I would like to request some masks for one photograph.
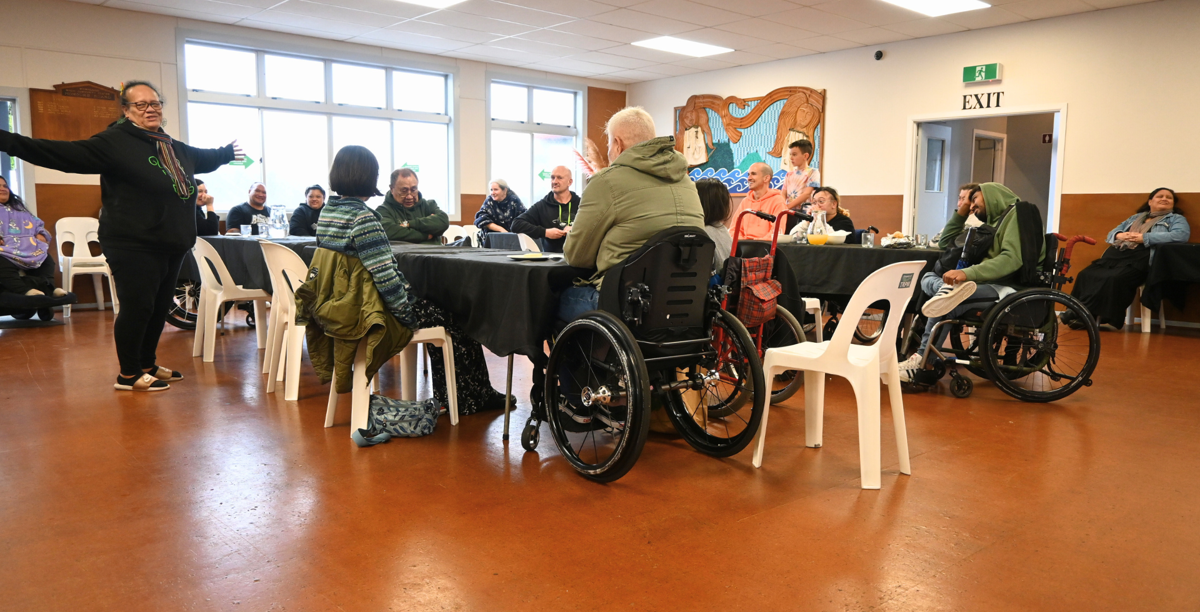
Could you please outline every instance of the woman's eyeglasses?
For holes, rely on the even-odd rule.
[[[149,108],[156,110],[161,110],[163,106],[160,101],[154,101],[150,102],[134,102],[127,105],[136,109],[140,112],[144,112]]]

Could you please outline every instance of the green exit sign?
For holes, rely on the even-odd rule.
[[[1002,72],[1000,63],[992,63],[981,65],[963,67],[963,83],[970,83],[991,82],[1000,81]]]

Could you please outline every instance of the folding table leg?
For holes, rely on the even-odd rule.
[[[506,384],[505,393],[505,404],[504,427],[502,440],[506,443],[509,439],[509,430],[511,406],[512,394],[511,396],[512,384],[512,379],[514,355],[508,355]]]

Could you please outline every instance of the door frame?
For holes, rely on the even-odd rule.
[[[903,197],[902,231],[910,234],[915,224],[917,155],[917,124],[926,122],[947,121],[984,117],[1013,116],[1036,114],[1056,113],[1051,170],[1051,199],[1048,205],[1047,232],[1058,232],[1060,218],[1064,162],[1067,134],[1068,103],[1036,105],[992,109],[957,111],[908,116],[907,123],[906,185]]]
[[[15,132],[32,138],[32,127],[29,88],[0,87],[0,98],[16,100],[17,106]],[[19,194],[27,208],[36,216],[37,210],[35,166],[18,158],[14,157],[17,161],[16,170],[21,176],[23,193]]]
[[[975,155],[978,150],[974,145],[979,138],[983,138],[1001,142],[1001,149],[1004,153],[999,159],[999,163],[997,167],[994,161],[993,175],[999,175],[1000,179],[997,182],[1003,183],[1005,177],[1007,150],[1007,134],[1000,133],[977,129],[973,129],[971,169],[973,174],[975,162]]]

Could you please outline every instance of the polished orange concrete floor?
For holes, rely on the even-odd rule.
[[[435,435],[360,450],[349,440],[347,396],[336,428],[322,428],[327,392],[307,367],[298,403],[267,394],[252,331],[236,324],[218,343],[215,364],[191,358],[192,334],[167,328],[159,360],[188,376],[164,394],[115,392],[110,312],[77,311],[66,326],[0,331],[0,610],[1200,610],[1200,489],[1193,484],[1200,458],[1196,372],[1200,338],[1179,334],[1107,333],[1095,385],[1056,405],[1022,404],[981,381],[970,400],[955,400],[946,390],[905,396],[914,475],[899,476],[889,414],[884,409],[883,489],[859,489],[856,427],[849,385],[835,379],[828,387],[824,448],[803,446],[803,393],[772,412],[764,467],[752,469],[749,450],[724,461],[697,454],[679,439],[655,434],[631,474],[611,485],[596,485],[573,474],[545,433],[538,454],[500,442],[501,414],[467,415],[455,429],[443,418]],[[523,399],[512,430],[518,432],[527,412],[528,366],[519,359],[516,386]],[[505,360],[490,356],[493,383],[502,389]],[[386,370],[383,389],[396,395],[394,370]]]

